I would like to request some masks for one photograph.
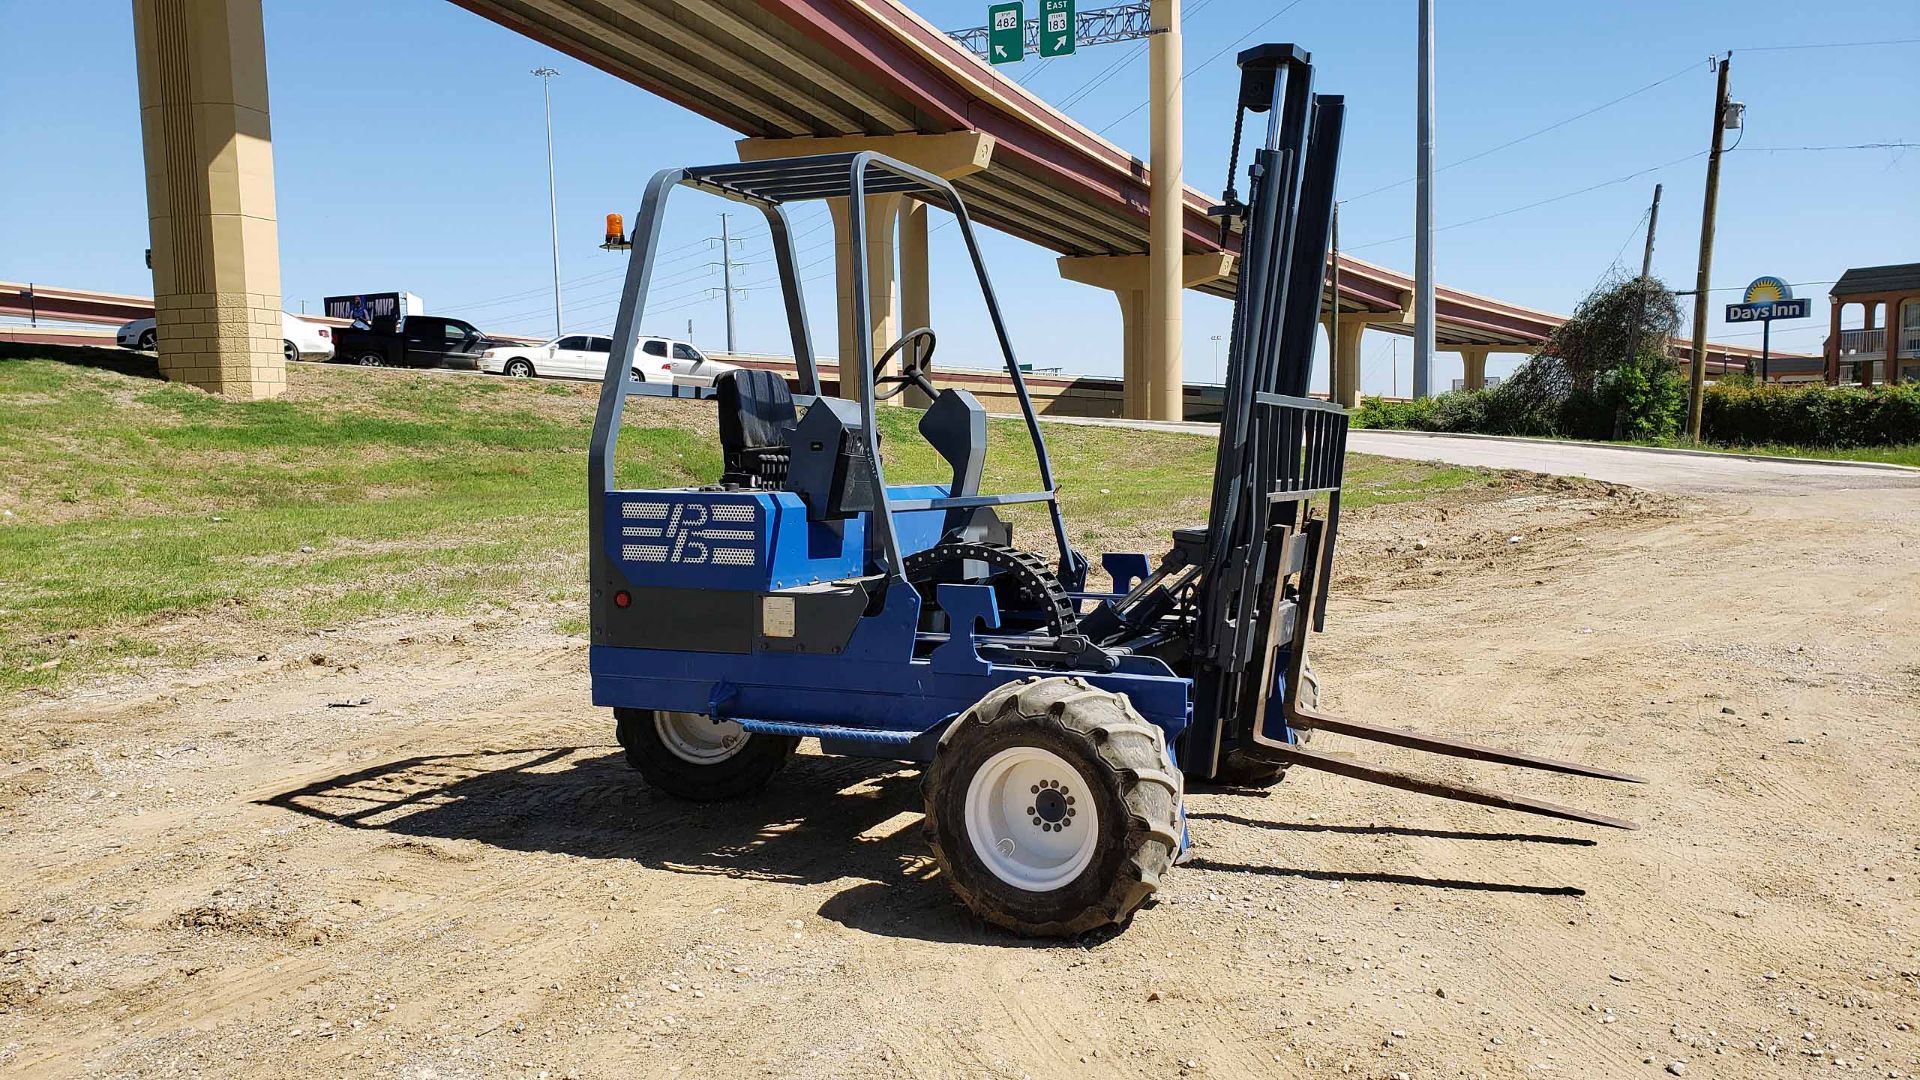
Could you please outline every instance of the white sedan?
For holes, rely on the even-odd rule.
[[[330,328],[281,311],[283,355],[288,362],[306,359],[325,361],[333,356],[334,346]],[[157,346],[156,318],[143,318],[126,323],[117,330],[116,341],[121,347],[154,352]]]
[[[601,379],[605,376],[612,347],[611,338],[592,335],[569,335],[538,345],[497,346],[482,353],[476,363],[481,371],[523,378],[537,376]],[[672,383],[674,371],[669,363],[649,353],[636,358],[633,374],[643,382]]]
[[[642,338],[641,353],[651,359],[663,358],[667,360],[677,381],[683,385],[711,385],[716,377],[724,372],[738,369],[736,365],[710,358],[689,343],[661,338]]]

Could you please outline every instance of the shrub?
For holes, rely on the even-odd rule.
[[[1670,439],[1680,432],[1688,398],[1688,383],[1676,366],[1659,357],[1651,357],[1637,364],[1621,366],[1605,373],[1597,383],[1596,396],[1610,430],[1595,437],[1641,441]]]
[[[1851,448],[1920,443],[1920,383],[1870,387],[1819,387],[1743,386],[1722,383],[1708,387],[1703,403],[1703,437],[1711,441],[1738,444],[1781,443],[1814,447]]]
[[[1352,416],[1352,426],[1363,428],[1388,428],[1410,430],[1436,430],[1429,423],[1436,406],[1434,398],[1411,401],[1391,401],[1375,396],[1363,398]]]

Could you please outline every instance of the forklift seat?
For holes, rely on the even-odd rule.
[[[723,453],[722,483],[761,488],[779,488],[786,480],[790,453],[784,437],[796,427],[796,409],[785,379],[773,371],[743,368],[722,373],[715,381],[719,416],[719,432]]]

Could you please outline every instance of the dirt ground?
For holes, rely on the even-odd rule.
[[[694,808],[650,795],[615,753],[608,716],[589,706],[585,647],[534,602],[486,620],[389,621],[248,646],[243,657],[9,706],[0,735],[0,1072],[26,1076],[754,1077],[1699,1076],[1920,1075],[1920,750],[1920,489],[1678,501],[1575,481],[1546,481],[1350,515],[1329,631],[1315,655],[1332,711],[1641,772],[1644,788],[1440,762],[1348,742],[1355,756],[1483,782],[1639,819],[1640,833],[1605,832],[1303,774],[1267,795],[1197,794],[1189,800],[1197,855],[1124,932],[1072,943],[1027,943],[983,927],[949,896],[921,841],[915,772],[804,754],[759,799]],[[245,630],[206,619],[179,629],[239,641]]]

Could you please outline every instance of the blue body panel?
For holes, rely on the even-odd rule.
[[[632,585],[754,592],[767,592],[820,582],[852,579],[865,575],[866,516],[828,522],[809,522],[802,498],[787,491],[668,489],[606,493],[607,553]],[[894,516],[903,554],[912,554],[935,544],[942,532],[943,510],[897,512]],[[894,499],[943,498],[945,487],[924,485],[889,488]]]
[[[830,749],[919,760],[931,755],[933,739],[916,737],[938,729],[1000,685],[1040,674],[1030,667],[997,666],[978,656],[975,629],[999,625],[991,587],[942,585],[941,606],[951,616],[952,638],[927,658],[914,657],[920,602],[916,592],[895,582],[879,611],[861,618],[841,653],[758,651],[742,654],[594,645],[589,655],[594,705],[702,713],[752,721],[758,726],[802,725],[834,736],[852,729],[890,734],[879,739],[833,738]],[[834,523],[809,523],[801,499],[789,492],[667,490],[608,493],[607,521],[621,523],[607,538],[609,551],[631,584],[762,593],[862,575],[866,534],[861,516]],[[1126,656],[1117,672],[1081,674],[1092,685],[1127,695],[1136,710],[1166,733],[1170,745],[1190,722],[1190,684],[1154,658]],[[938,541],[944,522],[943,510],[896,512],[895,521],[903,555],[926,549]],[[890,487],[888,495],[898,499],[942,497],[943,487]]]

